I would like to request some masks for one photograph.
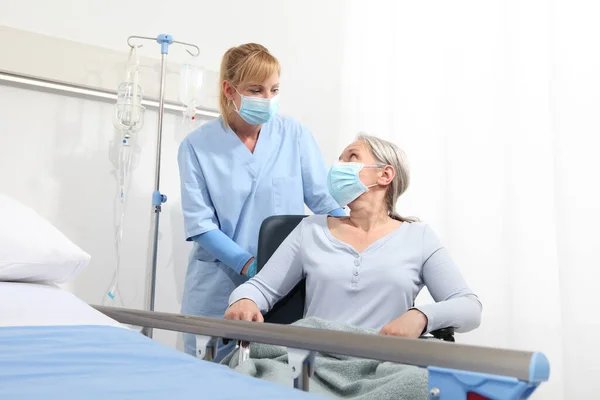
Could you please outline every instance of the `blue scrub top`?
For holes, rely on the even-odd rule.
[[[230,128],[225,128],[222,118],[210,121],[188,135],[179,148],[179,159],[183,215],[187,240],[214,229],[219,229],[246,251],[256,257],[259,231],[263,219],[273,215],[294,214],[305,214],[305,205],[315,214],[326,214],[340,207],[329,194],[326,183],[328,170],[321,153],[311,133],[294,119],[278,115],[262,126],[253,154]],[[247,279],[217,260],[196,243],[190,257],[184,290],[182,313],[187,314],[221,318],[225,312],[231,292]],[[193,342],[186,338],[186,352],[192,351]]]
[[[254,153],[250,152],[246,146],[230,128],[225,128],[221,118],[206,123],[185,138],[180,149],[180,172],[182,180],[182,201],[186,235],[187,239],[214,229],[219,229],[244,249],[252,254],[256,254],[258,233],[262,221],[271,215],[286,214],[305,214],[304,203],[316,214],[325,214],[340,207],[329,194],[326,183],[328,170],[317,144],[309,131],[292,118],[277,116],[262,127]]]

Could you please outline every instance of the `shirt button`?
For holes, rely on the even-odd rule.
[[[357,257],[354,261],[354,265],[357,266],[361,265],[360,264],[360,261]]]
[[[356,270],[354,273],[355,276],[358,276],[359,274],[358,270],[357,272]]]

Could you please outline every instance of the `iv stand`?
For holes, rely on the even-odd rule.
[[[200,51],[197,45],[182,42],[174,41],[172,36],[167,34],[160,34],[156,38],[139,36],[130,36],[127,40],[128,45],[133,48],[141,46],[131,44],[131,39],[138,39],[155,41],[161,45],[161,63],[160,90],[158,114],[157,145],[156,151],[155,180],[154,191],[152,195],[152,204],[154,211],[154,230],[152,240],[152,255],[150,269],[150,283],[147,282],[145,302],[145,309],[149,311],[154,311],[155,303],[156,280],[158,247],[159,223],[159,219],[162,206],[167,200],[167,196],[160,192],[161,152],[162,144],[162,136],[164,105],[164,98],[166,71],[166,61],[170,44],[179,44],[187,47],[186,50],[191,56],[197,57]],[[148,327],[144,327],[141,333],[151,339],[153,335],[153,329]],[[189,51],[191,47],[195,52]]]

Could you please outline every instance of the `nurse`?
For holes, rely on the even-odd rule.
[[[328,171],[316,142],[308,130],[292,118],[277,115],[280,69],[279,61],[263,46],[256,44],[245,44],[229,49],[223,57],[220,74],[220,118],[206,123],[188,135],[180,145],[178,159],[186,240],[195,242],[189,260],[182,303],[182,314],[222,318],[228,304],[228,298],[235,288],[256,274],[256,255],[259,229],[263,220],[271,215],[292,214],[305,214],[305,203],[313,213],[341,216],[345,213],[328,193],[326,181]],[[185,353],[196,355],[196,346],[194,335],[184,334]],[[215,361],[220,361],[232,348],[232,343],[226,346],[220,343]]]

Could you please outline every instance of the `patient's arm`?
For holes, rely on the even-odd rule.
[[[383,335],[396,336],[412,338],[418,338],[426,331],[427,325],[427,317],[423,313],[416,309],[411,309],[398,318],[385,325],[378,334]]]
[[[457,332],[466,332],[476,328],[480,325],[482,305],[478,298],[467,285],[460,272],[454,263],[446,249],[442,247],[439,241],[431,229],[427,226],[424,233],[423,242],[423,251],[424,263],[422,271],[423,281],[436,303],[416,307],[428,317],[427,332],[448,327],[454,327]]]
[[[237,301],[245,298],[254,301],[262,312],[267,312],[281,299],[291,291],[303,277],[304,273],[303,268],[301,246],[304,220],[292,231],[274,253],[266,264],[257,275],[235,289],[229,299],[229,306]]]

